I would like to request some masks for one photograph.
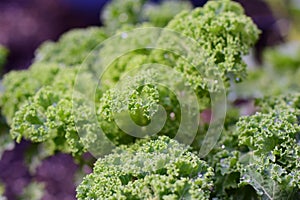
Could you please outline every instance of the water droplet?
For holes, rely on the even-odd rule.
[[[274,119],[274,123],[281,123],[282,121],[280,119],[276,118]]]
[[[182,97],[186,96],[185,95],[185,91],[181,91],[179,95]]]
[[[128,34],[125,32],[124,31],[121,35],[122,38],[124,39],[128,37]]]
[[[221,159],[220,161],[221,167],[226,169],[230,167],[228,163],[227,163],[225,159]]]
[[[250,181],[249,177],[243,176],[242,175],[241,180],[245,182],[250,183]]]
[[[173,119],[175,119],[175,113],[173,112],[170,113],[170,118]]]

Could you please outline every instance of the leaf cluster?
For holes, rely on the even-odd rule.
[[[211,168],[195,154],[191,153],[187,147],[163,135],[155,140],[141,140],[130,146],[121,146],[112,153],[98,160],[95,164],[93,173],[86,176],[81,184],[77,189],[77,197],[79,200],[84,199],[174,199],[208,199],[212,188],[212,176],[214,175]]]

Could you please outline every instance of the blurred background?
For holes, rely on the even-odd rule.
[[[0,43],[9,49],[9,54],[7,63],[4,68],[4,72],[14,69],[23,69],[29,66],[34,55],[34,51],[40,44],[46,40],[57,40],[61,34],[73,28],[92,26],[101,26],[100,13],[104,5],[110,1],[106,0],[67,0],[47,1],[41,2],[37,0],[29,0],[25,1],[19,0],[0,0]],[[237,0],[245,7],[247,15],[251,16],[254,21],[263,32],[260,40],[257,46],[258,54],[264,46],[272,45],[282,41],[287,35],[290,20],[293,20],[290,14],[290,8],[295,7],[291,0],[280,1],[274,0],[265,1],[261,0],[248,1],[246,0]],[[191,0],[194,6],[201,6],[205,4],[206,0]],[[158,0],[152,2],[159,2]]]
[[[50,1],[28,0],[0,0],[0,44],[7,48],[8,52],[8,56],[2,71],[2,75],[11,70],[19,70],[28,68],[33,60],[36,48],[45,41],[50,40],[55,41],[65,32],[74,28],[81,28],[91,26],[101,26],[100,14],[104,6],[110,1],[104,0],[62,0]],[[75,173],[78,167],[69,155],[60,154],[46,159],[38,166],[34,174],[30,172],[30,168],[26,164],[26,160],[30,154],[30,150],[34,145],[23,140],[20,144],[5,148],[10,150],[3,152],[0,162],[0,188],[8,200],[21,199],[39,199],[50,200],[54,199],[65,200],[70,200],[75,199],[75,194],[76,176],[81,176]],[[263,63],[262,53],[265,48],[277,45],[287,41],[300,38],[299,32],[300,24],[296,22],[300,15],[300,0],[237,0],[245,8],[246,14],[250,16],[257,25],[262,31],[261,37],[255,47],[254,56],[257,63]],[[191,0],[193,6],[203,6],[207,0]],[[4,125],[0,129],[8,129]],[[153,3],[160,3],[157,0]],[[87,172],[91,169],[86,169]]]

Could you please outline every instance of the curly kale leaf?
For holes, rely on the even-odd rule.
[[[161,79],[171,82],[172,80],[176,80],[174,76],[162,76],[163,72],[159,73],[152,69],[147,69],[139,73],[139,76],[133,77],[129,76],[120,81],[121,86],[107,91],[100,100],[98,112],[100,125],[111,140],[117,143],[126,143],[134,141],[134,136],[140,138],[152,134],[148,131],[155,129],[159,135],[169,135],[170,137],[174,137],[180,123],[180,118],[181,108],[176,97],[181,91],[176,91],[177,95],[166,88],[155,84],[155,82],[159,82],[163,83]],[[166,115],[166,120],[161,130],[158,125],[164,120],[160,108],[165,109]],[[187,104],[191,105],[194,103],[187,95],[185,100],[187,100],[180,105],[187,108]],[[139,132],[137,127],[131,125],[130,119],[139,126],[141,126]],[[116,124],[116,118],[119,119],[120,124]],[[151,123],[155,126],[145,127]],[[174,88],[177,81],[173,81],[174,85],[172,87]],[[134,135],[127,135],[130,134],[137,133]],[[125,126],[125,130],[121,128]],[[129,116],[125,114],[128,112]],[[157,120],[161,121],[159,124]],[[177,75],[178,78],[181,75]]]
[[[104,25],[110,29],[115,30],[121,27],[122,25],[127,24],[136,24],[141,21],[140,20],[142,12],[142,8],[146,0],[114,0],[106,6],[103,12],[101,17]]]
[[[237,130],[239,133],[239,144],[247,146],[253,155],[253,163],[248,164],[257,172],[262,174],[263,178],[267,177],[275,183],[280,191],[292,191],[296,188],[300,189],[300,176],[299,172],[300,168],[300,159],[299,161],[300,154],[299,135],[300,129],[297,116],[294,109],[273,111],[267,113],[258,113],[252,116],[243,118],[237,124]]]
[[[80,71],[80,76],[85,84],[86,85],[81,85],[85,91],[89,90],[88,85],[97,82],[89,71],[81,71],[79,67],[67,68],[61,67],[53,80],[51,85],[44,86],[40,89],[24,103],[16,113],[13,119],[10,132],[13,138],[18,142],[23,138],[39,143],[43,143],[43,148],[47,155],[52,155],[58,151],[69,153],[75,156],[79,156],[89,148],[98,149],[99,152],[105,151],[105,144],[98,134],[97,127],[100,125],[90,122],[94,115],[90,106],[86,102],[92,101],[87,99],[81,95],[74,95],[74,83]],[[88,132],[83,133],[82,129]],[[97,144],[97,148],[94,148],[95,144]],[[100,140],[102,144],[98,145]]]
[[[77,68],[60,68],[60,70],[53,81],[51,86],[44,86],[35,94],[27,100],[15,114],[11,127],[11,134],[18,142],[23,137],[34,142],[44,142],[47,150],[52,154],[57,150],[69,153],[78,154],[82,153],[83,149],[83,145],[80,140],[75,125],[72,108],[72,94],[74,82],[77,72]]]
[[[144,6],[144,10],[142,13],[142,18],[148,21],[152,24],[157,27],[163,27],[167,25],[169,21],[171,21],[173,17],[177,15],[179,13],[184,10],[186,10],[190,11],[192,8],[192,6],[189,1],[173,0],[166,0],[161,2],[161,4],[154,4],[149,3]]]
[[[282,95],[275,96],[267,96],[263,98],[259,99],[256,100],[256,103],[259,108],[261,112],[266,113],[270,112],[270,111],[278,109],[279,110],[283,110],[281,109],[288,110],[294,110],[294,114],[298,117],[299,116],[300,102],[300,93],[295,92],[295,93],[286,94]]]
[[[5,75],[3,81],[3,86],[5,91],[1,98],[2,111],[3,115],[7,118],[7,122],[10,124],[14,115],[14,114],[27,99],[35,94],[38,90],[44,86],[51,85],[56,75],[61,68],[73,66],[81,64],[91,51],[101,42],[107,37],[102,28],[93,28],[78,30],[74,30],[67,33],[57,42],[47,42],[43,44],[37,52],[35,63],[28,70],[11,72]]]
[[[177,54],[185,50],[188,44],[182,44],[182,41],[177,40],[173,40],[172,36],[176,37],[175,31],[170,37],[170,31],[162,31],[157,42],[159,48],[167,47],[164,49],[156,50],[146,49],[139,49],[128,53],[119,57],[109,66],[104,78],[103,85],[111,85],[119,82],[123,83],[122,78],[126,72],[150,63],[166,65],[180,75],[178,76],[172,76],[170,72],[155,74],[139,75],[139,84],[134,84],[135,79],[133,77],[126,79],[130,83],[132,83],[131,87],[123,87],[120,89],[111,89],[106,91],[100,99],[98,112],[100,123],[103,129],[109,136],[112,141],[123,141],[126,143],[134,139],[130,136],[126,136],[123,131],[118,128],[113,119],[114,114],[118,114],[125,110],[129,110],[134,118],[141,120],[135,122],[145,125],[158,110],[148,105],[159,104],[165,108],[168,117],[165,127],[158,133],[162,135],[174,136],[181,122],[181,111],[178,96],[182,96],[182,94],[170,91],[162,87],[154,87],[153,90],[143,90],[143,86],[147,85],[151,85],[151,80],[158,83],[160,79],[170,80],[172,86],[180,91],[179,77],[183,79],[185,87],[187,84],[197,95],[199,99],[194,101],[190,105],[200,104],[200,109],[195,109],[197,113],[210,106],[210,92],[220,92],[220,88],[218,82],[224,80],[229,84],[227,75],[231,73],[239,74],[241,72],[229,66],[235,66],[240,68],[242,60],[241,56],[247,52],[258,36],[258,30],[251,20],[245,16],[242,9],[238,4],[227,1],[209,2],[204,8],[200,8],[195,10],[190,13],[186,12],[180,14],[170,21],[167,27],[179,32],[185,37],[189,37],[196,41],[196,46],[189,47],[193,51],[187,52],[183,52],[183,58]],[[145,40],[141,42],[139,37],[132,38],[126,31],[122,31],[118,39],[118,44],[104,45],[100,52],[101,57],[105,59],[117,52],[113,47],[118,45],[118,49],[129,49],[128,45],[145,48],[144,44],[153,44],[152,38],[145,36]],[[216,52],[226,52],[222,50],[227,48],[228,52],[224,54],[224,60],[221,62],[216,61]],[[221,77],[221,80],[211,79],[213,76]],[[148,101],[140,101],[144,96],[148,97]],[[110,75],[115,78],[109,82],[107,80]],[[212,31],[213,28],[218,28],[220,31]],[[159,99],[152,98],[159,94]],[[174,49],[175,55],[169,51]],[[229,59],[234,55],[235,59]],[[191,111],[190,116],[195,115]],[[143,29],[147,34],[147,29]],[[206,48],[209,44],[210,48]],[[241,71],[245,71],[244,67]],[[142,112],[135,112],[137,110]]]
[[[300,130],[299,121],[299,105],[291,102],[299,102],[299,97],[297,101],[291,101],[297,99],[292,94],[290,98],[286,97],[272,98],[268,107],[262,109],[263,113],[257,113],[254,115],[241,118],[237,125],[237,131],[239,143],[240,146],[246,146],[251,153],[252,157],[245,167],[242,177],[241,182],[245,184],[249,184],[259,192],[257,193],[267,199],[293,199],[293,196],[296,195],[300,188],[300,172],[300,155],[299,134]]]
[[[94,27],[83,29],[75,29],[66,33],[62,35],[58,42],[46,42],[40,46],[36,53],[35,62],[46,62],[57,63],[61,65],[68,66],[73,66],[82,64],[85,59],[94,48],[98,46],[101,42],[107,38],[108,36],[102,28]]]
[[[263,200],[279,200],[283,199],[292,200],[297,199],[299,196],[299,190],[297,189],[291,188],[290,186],[286,186],[278,182],[269,176],[269,172],[258,172],[257,169],[262,164],[254,164],[246,167],[245,168],[244,172],[242,175],[240,186],[251,185],[255,190],[259,197]],[[276,169],[271,168],[267,170],[278,170],[275,168]]]
[[[163,27],[176,15],[180,12],[184,10],[191,10],[191,5],[188,1],[168,0],[164,0],[160,3],[150,3],[145,0],[114,0],[106,6],[103,11],[101,17],[104,25],[105,25],[109,32],[113,32],[117,30],[124,25],[136,25],[143,22],[150,22],[154,26],[159,27]]]
[[[2,111],[3,114],[6,118],[8,124],[11,124],[13,118],[16,111],[19,110],[22,105],[26,102],[28,98],[32,96],[43,86],[51,84],[54,78],[58,72],[59,68],[57,64],[33,64],[29,70],[17,71],[13,71],[5,75],[3,79],[3,87],[5,88],[4,92],[1,97],[1,101]]]
[[[95,163],[94,169],[92,174],[87,175],[77,189],[77,197],[79,200],[84,199],[178,199],[182,198],[187,199],[208,199],[212,185],[212,179],[213,173],[211,168],[203,161],[199,159],[196,155],[192,153],[183,145],[167,137],[163,136],[155,140],[142,140],[129,147],[123,146],[115,150],[115,152],[100,159]]]
[[[107,36],[101,28],[92,27],[87,29],[79,29],[68,32],[57,42],[47,42],[41,46],[37,53],[36,59],[33,65],[27,70],[11,72],[4,76],[3,85],[5,89],[1,99],[2,112],[11,128],[11,135],[19,142],[22,137],[37,142],[45,142],[45,147],[51,156],[56,150],[76,154],[81,154],[84,149],[77,132],[72,111],[72,93],[76,76],[79,70],[79,66],[92,50],[104,40]],[[91,71],[87,70],[88,64],[81,67],[81,74],[87,74],[85,84],[95,81]]]
[[[300,144],[300,132],[299,119],[300,113],[299,94],[295,94],[285,95],[277,97],[271,97],[258,100],[259,111],[253,115],[241,117],[235,126],[225,131],[217,145],[207,158],[209,164],[215,168],[215,189],[212,195],[219,198],[232,199],[240,198],[240,194],[247,193],[254,199],[262,198],[263,199],[294,199],[299,195],[300,187],[299,183],[300,181]]]
[[[250,48],[252,47],[257,40],[260,32],[250,18],[245,15],[242,7],[237,3],[228,0],[222,1],[210,1],[202,8],[197,8],[190,12],[186,11],[179,14],[172,19],[166,27],[176,31],[192,39],[198,43],[200,49],[204,50],[213,62],[210,67],[216,67],[224,81],[232,78],[239,81],[246,76],[246,64],[242,61],[242,56],[248,53]],[[196,60],[195,66],[207,66],[207,59],[201,51],[194,49],[195,54],[191,54],[192,57],[186,59],[191,60],[202,58],[202,60]],[[183,68],[187,72],[188,72],[187,68],[191,68],[191,66],[179,66],[183,64],[177,59],[174,60],[170,59],[171,62],[178,66],[179,70]],[[160,41],[169,45],[173,41],[168,40],[167,36]],[[167,58],[172,56],[167,54],[161,56]],[[201,70],[201,72],[205,72],[205,70]]]

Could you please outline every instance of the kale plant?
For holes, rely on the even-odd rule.
[[[102,16],[104,26],[73,30],[65,34],[56,42],[46,42],[37,50],[34,62],[28,70],[10,72],[4,76],[3,83],[5,90],[1,96],[1,110],[10,128],[10,134],[17,143],[24,139],[40,145],[45,157],[61,152],[70,154],[82,165],[94,165],[93,172],[85,176],[77,188],[77,199],[252,199],[295,199],[299,198],[300,182],[300,94],[296,92],[288,94],[281,88],[275,91],[260,86],[253,89],[265,92],[263,97],[251,93],[247,98],[256,98],[256,114],[241,117],[238,109],[230,99],[226,98],[227,94],[243,97],[249,87],[262,77],[271,77],[266,71],[251,72],[247,77],[247,71],[243,56],[247,54],[258,39],[260,32],[238,3],[228,0],[210,1],[201,8],[192,9],[188,2],[174,1],[164,1],[159,5],[149,3],[143,0],[116,0],[106,6]],[[299,63],[297,58],[285,57],[281,52],[266,52],[267,57],[277,72],[286,71],[284,65],[293,72],[297,71]],[[82,157],[87,151],[99,159],[94,163],[89,163]]]

